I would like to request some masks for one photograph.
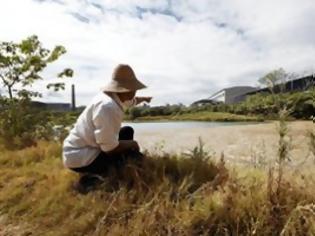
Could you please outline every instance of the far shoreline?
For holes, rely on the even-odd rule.
[[[241,115],[229,113],[219,112],[213,112],[203,111],[201,112],[187,113],[171,115],[163,116],[150,116],[136,117],[132,120],[129,116],[123,121],[132,122],[149,122],[154,121],[154,122],[158,121],[167,122],[173,122],[180,121],[178,122],[188,121],[192,121],[215,122],[263,122],[267,120],[262,117],[245,115]]]

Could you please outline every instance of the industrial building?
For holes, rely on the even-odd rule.
[[[199,100],[193,103],[193,105],[213,104],[221,103],[228,104],[232,104],[240,102],[243,100],[243,95],[257,90],[257,88],[248,86],[236,86],[234,87],[226,88],[219,91],[210,96],[209,98],[205,99]]]
[[[311,76],[307,76],[297,79],[288,81],[284,83],[278,84],[276,85],[272,88],[267,87],[267,88],[258,89],[255,91],[244,94],[246,95],[250,95],[260,93],[272,93],[295,92],[305,91],[310,89],[315,86],[315,76],[313,75],[309,75]]]
[[[46,110],[56,111],[60,112],[69,111],[75,111],[76,109],[76,100],[75,91],[75,87],[76,86],[72,85],[71,90],[71,103],[47,103],[36,101],[32,101],[31,103],[34,107]]]
[[[39,108],[43,110],[60,111],[58,112],[69,111],[71,110],[71,104],[69,103],[47,103],[36,101],[32,101],[31,103],[33,107]]]
[[[216,104],[220,103],[229,104],[233,104],[241,102],[245,100],[248,96],[260,93],[271,93],[292,92],[305,91],[315,86],[315,79],[314,75],[309,75],[311,76],[306,76],[298,79],[287,81],[287,82],[275,85],[273,88],[265,87],[267,88],[258,88],[247,86],[237,86],[223,89],[215,93],[208,98],[199,100],[193,103],[192,105]]]

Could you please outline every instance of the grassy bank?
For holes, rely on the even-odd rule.
[[[200,111],[200,112],[187,113],[175,115],[161,116],[149,116],[139,117],[135,120],[138,121],[159,121],[163,120],[170,121],[211,121],[224,122],[226,121],[231,122],[262,121],[264,120],[260,117],[254,116],[238,115],[229,113],[219,112]]]
[[[131,163],[123,170],[111,172],[105,183],[96,190],[85,195],[78,194],[71,186],[76,181],[77,175],[63,168],[61,161],[61,145],[53,142],[40,142],[38,146],[16,151],[0,151],[0,235],[132,235],[311,235],[315,230],[315,176],[310,165],[291,169],[283,162],[280,166],[273,162],[272,168],[258,167],[230,166],[224,163],[224,157],[216,161],[199,147],[194,150],[188,155],[178,157],[167,156],[159,157],[148,154],[142,166]],[[287,154],[287,142],[280,138],[279,149],[279,156],[274,159],[283,160]],[[310,147],[314,149],[314,135],[310,135]]]

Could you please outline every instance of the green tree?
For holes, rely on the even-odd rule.
[[[41,96],[40,92],[33,92],[25,88],[32,85],[35,81],[43,79],[40,74],[49,64],[57,60],[62,55],[66,53],[64,46],[56,46],[52,51],[43,47],[37,36],[33,35],[24,40],[19,43],[9,42],[0,42],[0,77],[11,101],[14,97],[13,92],[16,92],[17,97],[22,97],[27,98]],[[56,92],[60,89],[64,89],[64,83],[49,83],[46,88],[53,88]],[[73,73],[72,69],[66,68],[56,76],[61,77],[71,77]]]
[[[259,78],[258,82],[262,85],[271,88],[278,84],[283,83],[285,82],[290,75],[288,73],[287,74],[283,68],[279,68],[279,69],[274,70],[263,76],[264,77]]]
[[[52,50],[44,48],[36,36],[31,36],[19,43],[9,42],[0,42],[0,77],[3,83],[2,96],[0,96],[0,137],[1,141],[6,147],[11,149],[22,148],[26,146],[35,145],[38,139],[49,139],[53,138],[53,134],[54,120],[49,111],[42,111],[30,104],[31,98],[41,96],[39,92],[29,90],[33,83],[43,79],[40,75],[49,64],[55,61],[62,55],[66,53],[64,46],[57,46]],[[71,77],[73,73],[72,69],[66,68],[57,75],[57,77]],[[52,88],[56,91],[64,88],[64,83],[48,83],[47,88]],[[7,92],[8,96],[4,96],[3,91]]]

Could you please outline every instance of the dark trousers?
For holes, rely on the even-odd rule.
[[[78,168],[71,168],[73,171],[81,173],[102,174],[106,173],[110,168],[119,168],[123,166],[128,160],[129,159],[139,159],[143,156],[140,152],[132,150],[128,150],[127,152],[114,155],[109,155],[109,154],[102,151],[101,152],[92,163],[87,166]],[[133,140],[134,136],[134,131],[132,127],[127,126],[120,128],[119,136],[119,140]]]

